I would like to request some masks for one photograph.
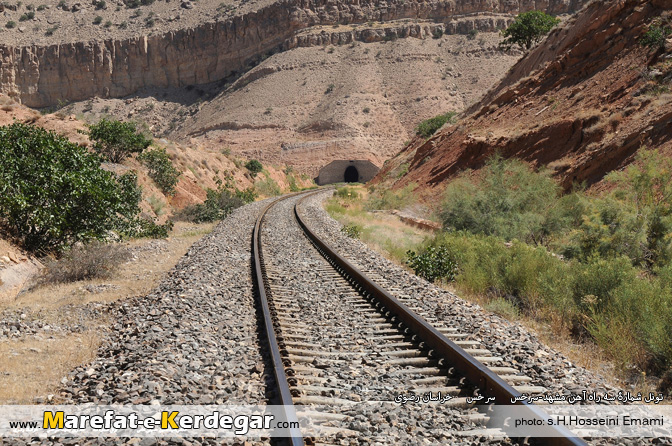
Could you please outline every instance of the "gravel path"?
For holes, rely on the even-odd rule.
[[[346,438],[331,437],[319,439],[330,444],[424,445],[437,444],[473,444],[473,438],[457,438],[448,433],[464,424],[464,415],[474,409],[464,409],[448,404],[416,404],[404,406],[394,402],[395,395],[408,393],[416,380],[429,378],[442,373],[441,367],[420,353],[402,332],[389,323],[337,273],[312,245],[294,219],[293,206],[302,196],[283,201],[272,208],[265,219],[262,235],[263,252],[275,305],[280,315],[282,331],[298,382],[299,395],[294,398],[294,403],[308,406],[317,405],[328,412],[348,416],[346,420],[330,424],[339,431],[350,430]],[[426,360],[427,364],[413,365],[418,360]],[[455,378],[451,386],[460,386]]]

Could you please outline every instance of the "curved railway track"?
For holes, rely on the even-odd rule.
[[[404,302],[377,284],[317,236],[302,219],[300,203],[313,193],[290,194],[272,202],[260,212],[253,234],[253,268],[275,380],[277,402],[286,408],[288,421],[297,419],[294,405],[321,407],[322,413],[312,413],[323,420],[327,438],[304,438],[298,429],[291,431],[288,440],[292,445],[314,444],[352,435],[384,442],[389,435],[396,442],[406,442],[404,435],[423,436],[422,427],[431,430],[430,423],[409,426],[403,423],[404,417],[441,420],[439,428],[446,431],[458,429],[463,424],[487,420],[487,415],[477,412],[472,397],[477,394],[495,398],[497,404],[510,404],[511,399],[524,393],[544,392],[544,388],[528,385],[530,379],[513,368],[497,365],[501,361],[477,341],[469,340],[455,328],[443,326],[429,315],[413,311],[411,302]],[[395,396],[407,392],[418,394],[434,393],[449,396],[447,403],[430,409],[399,405],[394,402]],[[565,429],[556,427],[559,437],[545,438],[539,443],[557,445],[584,445],[583,440],[574,437]],[[545,416],[539,407],[520,401],[531,416]],[[369,410],[364,402],[375,403],[375,409]],[[436,433],[435,441],[447,441]],[[474,439],[465,436],[467,445]]]

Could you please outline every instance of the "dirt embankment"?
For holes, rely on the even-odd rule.
[[[447,126],[427,140],[416,138],[386,165],[375,181],[391,183],[398,187],[417,182],[420,194],[428,196],[442,189],[446,182],[463,169],[478,169],[496,151],[504,156],[521,158],[537,166],[548,165],[566,189],[577,183],[596,184],[607,173],[631,163],[639,148],[658,148],[672,155],[672,96],[669,92],[672,81],[672,41],[668,40],[665,49],[656,52],[643,47],[638,43],[649,25],[659,17],[669,17],[672,1],[668,0],[606,0],[591,3],[512,67],[507,76],[479,102],[468,110],[456,125]],[[398,176],[394,174],[407,169],[408,174]]]

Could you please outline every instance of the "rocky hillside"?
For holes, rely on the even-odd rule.
[[[61,102],[82,100],[96,96],[105,98],[126,96],[144,88],[158,87],[162,88],[213,83],[245,70],[264,56],[301,43],[295,33],[310,27],[320,25],[359,24],[412,18],[444,23],[473,13],[496,13],[515,14],[523,10],[537,8],[556,13],[571,12],[582,0],[492,0],[475,2],[463,0],[405,1],[332,2],[324,0],[310,1],[291,0],[284,2],[223,2],[204,0],[197,4],[184,0],[181,4],[149,0],[126,0],[108,4],[105,0],[95,0],[89,5],[61,0],[45,0],[45,4],[3,4],[2,12],[7,20],[0,36],[0,57],[3,61],[0,71],[0,92],[7,94],[32,107],[45,107]],[[386,31],[384,36],[397,37]]]
[[[427,140],[416,138],[393,160],[388,162],[376,181],[402,187],[410,183],[417,183],[421,194],[434,196],[450,178],[462,170],[479,168],[496,151],[507,157],[518,157],[540,167],[548,165],[566,189],[577,183],[596,184],[607,173],[630,163],[638,149],[643,147],[660,149],[672,155],[672,96],[669,92],[672,81],[672,42],[669,38],[664,47],[656,51],[639,44],[651,24],[670,21],[671,0],[602,0],[593,2],[561,27],[512,67],[507,76],[478,103],[469,109],[456,124],[445,127]]]

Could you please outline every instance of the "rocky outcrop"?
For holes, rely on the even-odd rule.
[[[22,47],[0,46],[0,92],[7,94],[32,107],[44,107],[63,101],[75,101],[93,97],[119,97],[131,94],[145,87],[176,87],[214,82],[241,71],[266,53],[289,47],[297,31],[316,25],[362,23],[370,21],[388,21],[409,18],[444,22],[461,15],[480,13],[514,14],[531,9],[543,9],[556,14],[576,11],[585,0],[484,0],[384,1],[287,0],[279,2],[254,12],[222,21],[203,24],[195,28],[167,32],[161,35],[140,36],[124,40],[111,40],[54,44],[49,46],[28,46]]]
[[[423,39],[443,35],[466,34],[473,30],[481,32],[493,32],[508,27],[514,19],[511,14],[502,14],[496,15],[488,14],[488,16],[464,17],[453,19],[445,23],[407,23],[393,24],[380,28],[371,28],[332,32],[324,31],[317,33],[306,32],[297,34],[288,39],[283,46],[283,50],[299,47],[305,47],[325,45],[345,45],[356,41],[370,43],[410,37]]]

